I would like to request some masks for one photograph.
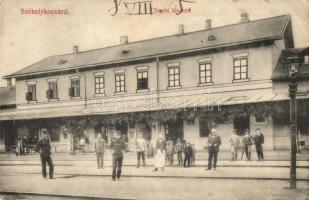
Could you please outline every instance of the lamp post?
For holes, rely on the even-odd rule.
[[[291,145],[290,176],[290,189],[296,189],[296,158],[297,146],[296,142],[297,130],[297,108],[296,95],[298,83],[298,73],[300,64],[300,60],[298,56],[293,56],[295,57],[290,57],[286,58],[286,60],[287,70],[290,77],[291,83],[289,84],[290,106],[290,126],[291,130],[290,137]]]

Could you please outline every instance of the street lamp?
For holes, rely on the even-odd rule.
[[[291,83],[289,84],[290,104],[290,124],[291,132],[290,136],[291,144],[291,154],[290,173],[290,189],[296,189],[296,157],[297,147],[296,143],[297,129],[297,108],[296,95],[298,83],[298,75],[300,64],[300,58],[297,56],[292,56],[294,57],[290,57],[286,58],[287,71],[290,77]]]

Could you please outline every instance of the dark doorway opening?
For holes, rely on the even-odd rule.
[[[241,136],[245,135],[245,131],[246,129],[250,130],[250,117],[248,116],[244,116],[240,117],[235,117],[234,120],[234,129],[238,130],[237,131],[237,134]]]
[[[122,139],[126,142],[128,142],[128,124],[126,123],[119,123],[121,124],[116,124],[116,131],[120,132],[121,136]]]
[[[178,138],[183,139],[184,135],[183,126],[183,120],[178,120],[176,121],[171,121],[166,123],[165,126],[166,140],[171,140],[176,141],[177,139]]]

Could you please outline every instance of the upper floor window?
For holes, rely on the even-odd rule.
[[[71,86],[69,91],[70,95],[70,97],[80,97],[80,81],[79,77],[71,77]]]
[[[116,94],[118,92],[125,92],[125,75],[124,70],[119,70],[115,71],[115,90]]]
[[[137,90],[143,90],[148,89],[148,67],[139,67],[135,68],[137,69]]]
[[[234,80],[239,80],[248,79],[248,59],[247,57],[243,57],[241,58],[234,58]]]
[[[49,87],[48,85],[48,90],[46,92],[47,98],[50,99],[58,99],[58,92],[57,81],[49,81],[48,83]]]
[[[200,84],[211,83],[212,81],[212,64],[210,63],[200,63],[199,66],[199,80]]]
[[[26,94],[26,100],[29,101],[36,101],[36,84],[34,83],[28,83],[28,92]]]
[[[95,94],[105,94],[104,76],[104,73],[95,73]]]
[[[167,64],[168,68],[168,86],[171,87],[175,87],[180,86],[180,63],[170,63],[172,64]]]

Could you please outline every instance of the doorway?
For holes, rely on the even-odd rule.
[[[245,135],[245,131],[246,129],[250,130],[250,117],[248,114],[247,116],[237,117],[235,117],[233,122],[234,126],[234,130],[235,129],[237,130],[237,134],[241,136]]]
[[[177,139],[178,138],[183,139],[184,134],[183,127],[183,120],[179,120],[175,121],[172,121],[168,122],[165,124],[165,128],[166,140],[171,140],[176,141]]]

